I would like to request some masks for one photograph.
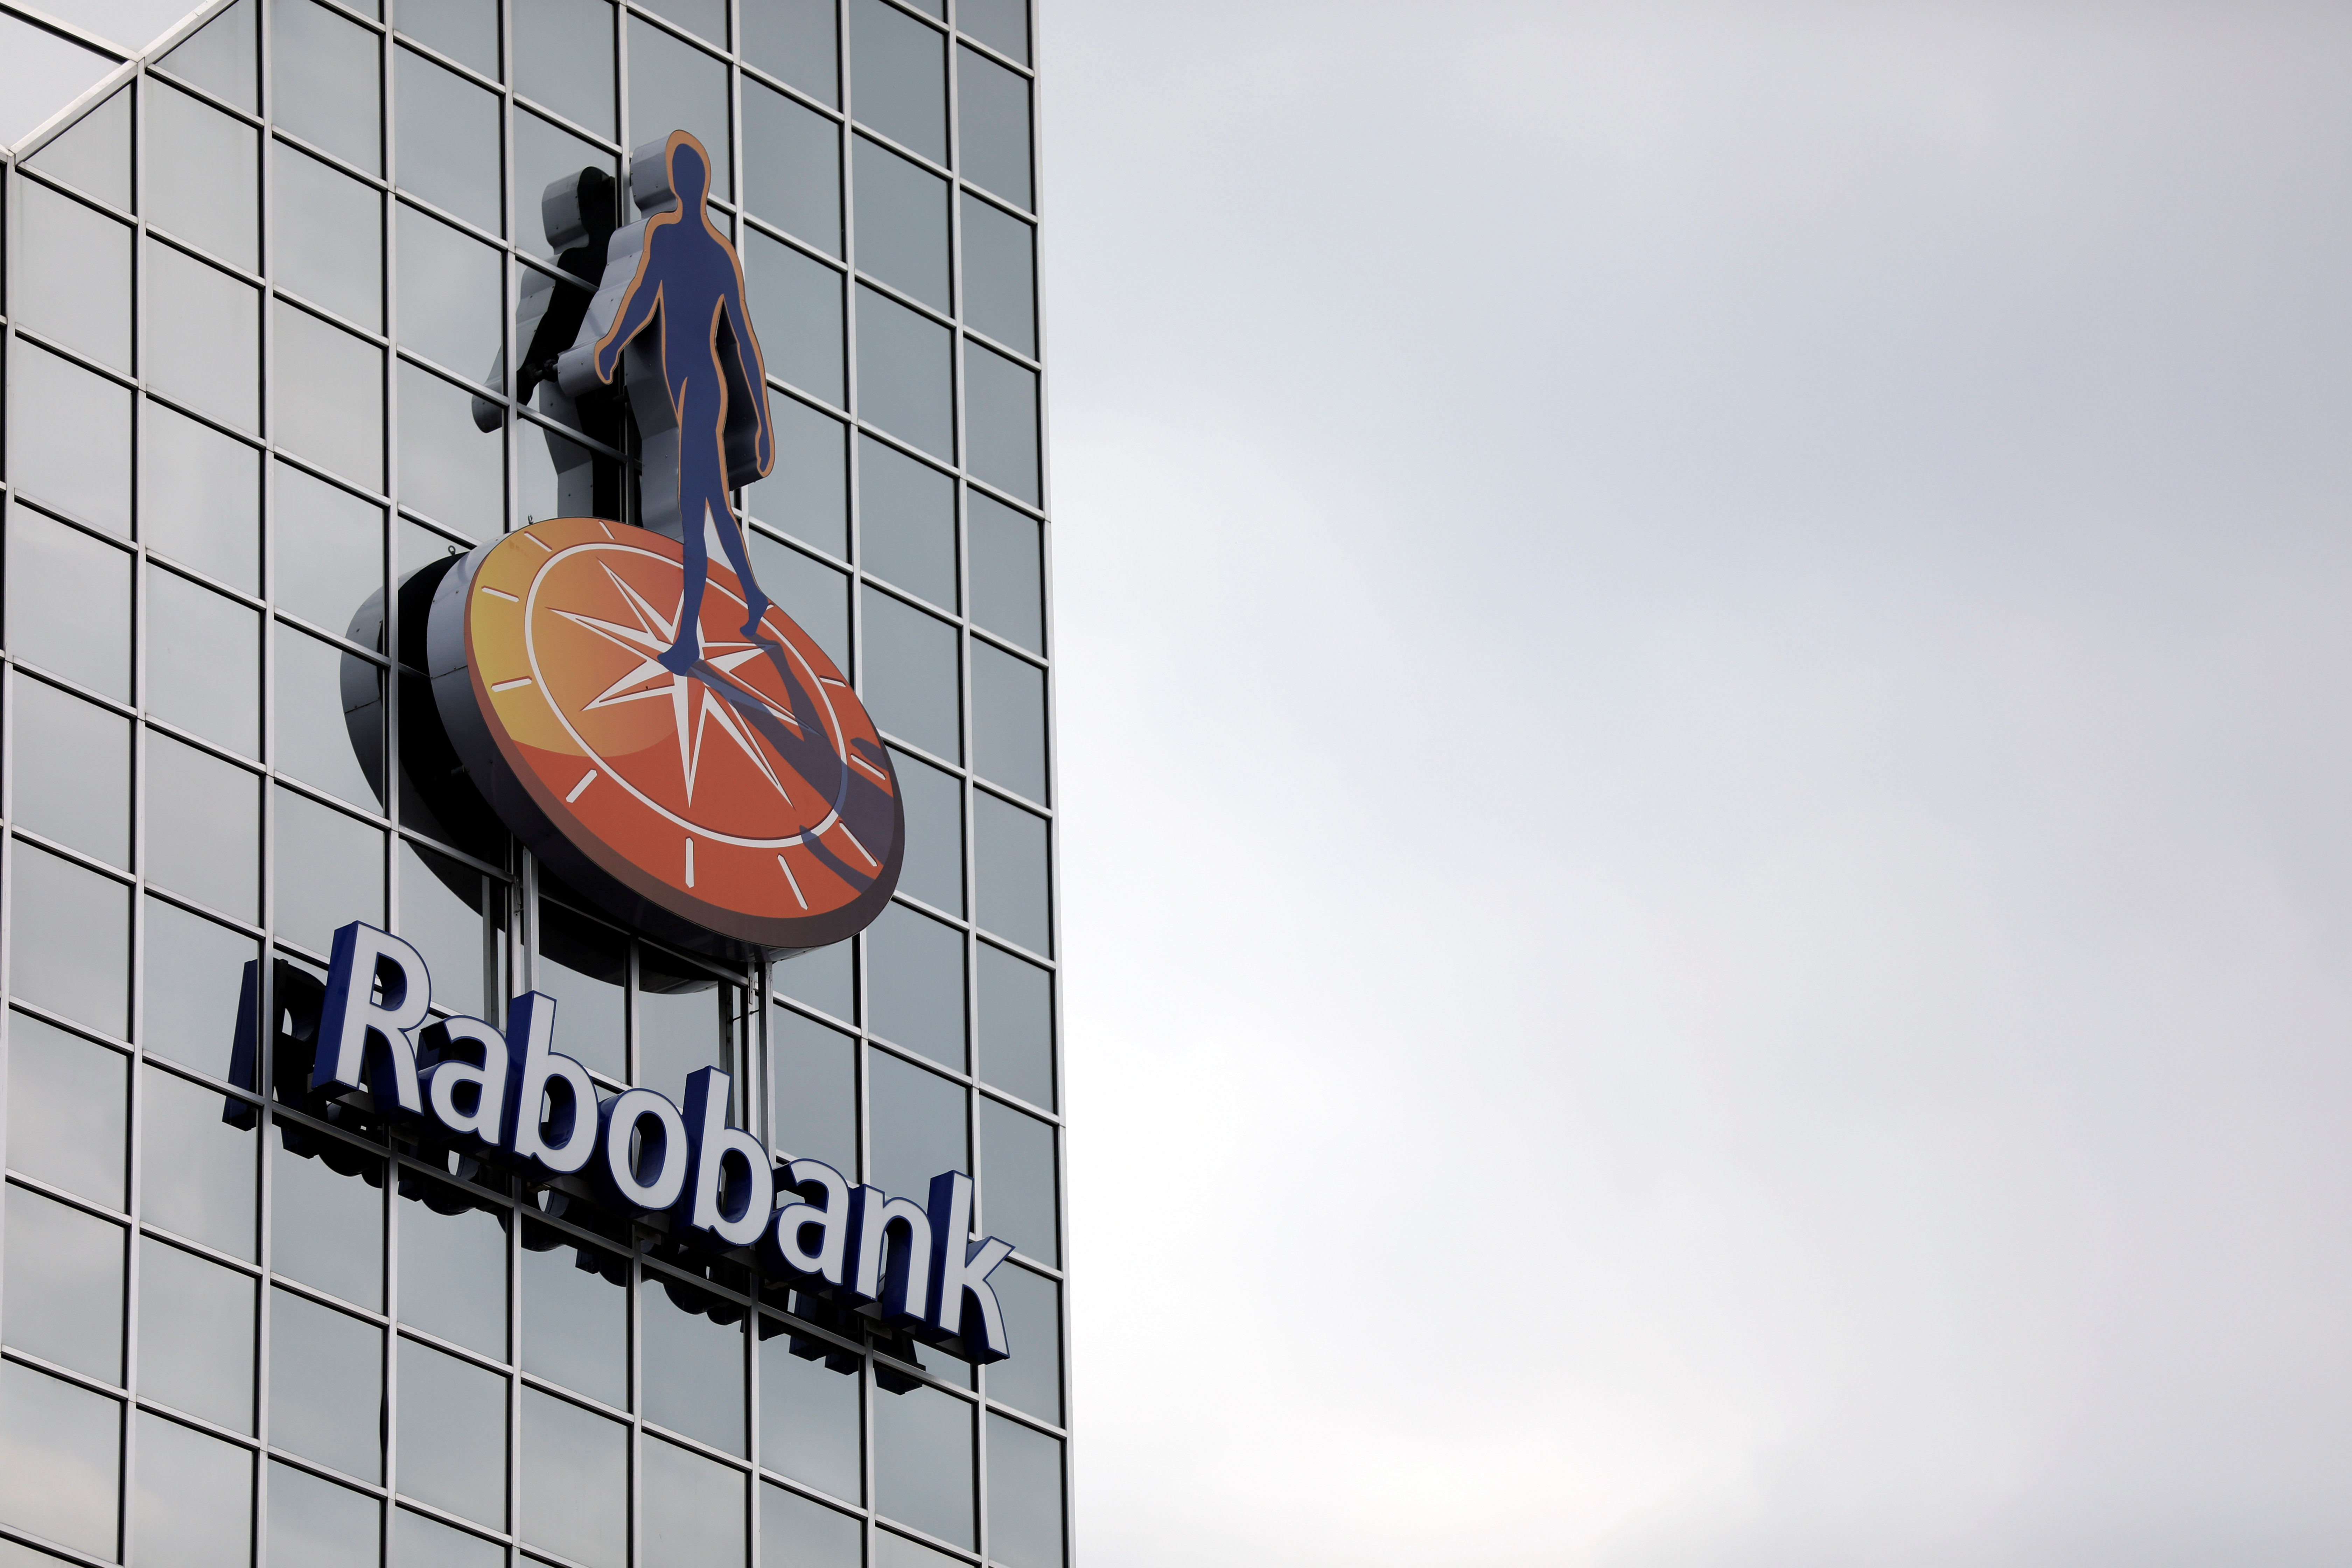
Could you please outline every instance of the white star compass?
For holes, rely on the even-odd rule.
[[[665,666],[686,616],[682,546],[664,534],[587,517],[536,522],[460,560],[436,592],[433,626],[435,703],[467,769],[499,812],[559,876],[640,926],[711,952],[775,953],[830,943],[863,928],[887,900],[903,857],[904,816],[888,752],[854,689],[808,633],[772,604],[754,627],[703,638],[700,657],[681,674]],[[709,622],[748,617],[744,585],[713,562],[703,600]]]
[[[793,795],[759,742],[742,728],[730,702],[720,698],[698,676],[675,674],[657,660],[674,644],[684,595],[668,617],[662,616],[640,592],[604,563],[603,573],[619,595],[632,623],[625,626],[575,611],[556,610],[559,616],[638,657],[640,663],[585,705],[586,711],[637,701],[667,700],[671,707],[687,802],[693,802],[704,741],[714,721],[788,805]],[[753,642],[704,641],[702,663],[798,734],[802,729],[795,717],[734,675],[743,664],[763,657],[765,651]]]

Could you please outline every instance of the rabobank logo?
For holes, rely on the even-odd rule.
[[[903,857],[904,814],[888,752],[843,671],[758,585],[729,492],[770,472],[775,453],[761,359],[737,253],[707,213],[710,157],[697,138],[682,131],[636,150],[630,185],[640,220],[610,235],[601,285],[552,375],[567,399],[622,381],[640,433],[644,528],[589,516],[543,520],[465,555],[438,582],[426,636],[436,708],[465,771],[500,819],[572,886],[640,928],[689,947],[737,957],[775,955],[840,942],[869,923],[890,898]],[[726,563],[709,559],[714,535]]]

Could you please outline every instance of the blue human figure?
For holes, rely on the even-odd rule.
[[[631,174],[632,197],[644,217],[611,236],[603,279],[572,345],[557,361],[558,385],[574,398],[610,382],[625,363],[627,389],[639,428],[644,468],[643,521],[647,527],[680,537],[685,557],[685,589],[674,641],[658,661],[676,675],[688,675],[700,660],[699,619],[708,579],[707,525],[713,524],[748,599],[745,636],[751,637],[772,604],[756,581],[728,492],[771,471],[774,447],[761,356],[751,322],[740,258],[706,211],[712,163],[702,142],[682,129],[635,151]],[[667,469],[677,475],[675,494],[665,494],[658,480]]]

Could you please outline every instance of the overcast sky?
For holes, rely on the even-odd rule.
[[[1096,1567],[1615,1568],[2336,1565],[2351,1558],[2352,838],[2352,11],[2322,5],[1311,4],[1046,0],[1042,43],[1058,584],[1081,1561]],[[28,130],[75,61],[29,46],[0,54],[0,102]],[[86,26],[135,47],[176,0],[75,0]]]
[[[2352,1557],[2352,626],[2351,11],[2322,5],[1049,3],[1043,27],[1083,1562],[1150,1568],[1398,1565],[2338,1564]]]

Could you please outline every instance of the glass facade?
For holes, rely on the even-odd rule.
[[[1065,1565],[1070,1554],[1051,694],[1031,21],[1027,0],[234,0],[159,47],[5,165],[4,870],[5,1205],[0,1205],[0,1563],[288,1564]],[[742,496],[761,584],[848,670],[895,751],[909,825],[899,896],[861,937],[762,969],[710,963],[617,929],[425,778],[421,614],[401,588],[423,566],[541,517],[638,515],[632,427],[529,386],[532,304],[595,275],[541,197],[567,180],[625,220],[626,150],[679,126],[710,147],[772,381],[776,469]],[[494,1016],[521,989],[558,997],[557,1043],[617,1090],[721,1065],[740,1085],[734,1115],[770,1142],[917,1198],[936,1172],[973,1173],[982,1226],[1019,1247],[995,1273],[1013,1355],[980,1370],[597,1208],[310,1093],[278,1060],[336,927],[359,919],[399,931],[431,962],[437,1005]],[[271,998],[257,1038],[236,1035],[247,965]]]

